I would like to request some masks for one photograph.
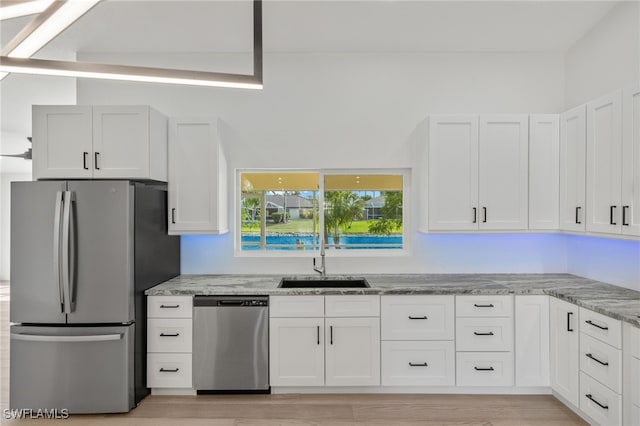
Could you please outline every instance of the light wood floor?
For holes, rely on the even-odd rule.
[[[40,425],[46,424],[100,426],[104,425],[143,426],[183,425],[205,426],[351,426],[374,425],[405,426],[434,425],[534,426],[543,425],[555,426],[586,425],[581,419],[553,397],[547,395],[525,396],[463,395],[349,394],[343,395],[209,395],[172,397],[168,396],[149,396],[137,408],[126,414],[112,415],[73,415],[67,420],[5,420],[1,410],[8,407],[9,359],[9,306],[5,282],[0,284],[0,423],[13,425],[34,423]]]

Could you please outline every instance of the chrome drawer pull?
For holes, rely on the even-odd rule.
[[[492,367],[485,368],[479,367],[475,367],[473,368],[477,371],[494,371],[494,368]]]
[[[172,369],[168,369],[160,368],[159,372],[169,372],[174,373],[179,371],[179,368]]]
[[[599,402],[595,399],[593,398],[591,394],[586,394],[585,396],[590,400],[596,404],[600,407],[607,410],[610,408],[606,405],[604,405]]]
[[[428,319],[427,316],[409,316],[407,317],[411,320],[426,320]]]
[[[180,333],[168,334],[162,333],[161,332],[160,337],[177,337],[181,334]]]
[[[585,322],[590,325],[600,329],[603,330],[608,330],[609,328],[605,326],[601,326],[595,323],[594,323],[590,320],[586,320]]]
[[[178,308],[180,307],[179,303],[178,305],[160,305],[160,308]]]
[[[604,362],[594,357],[591,353],[587,353],[586,356],[587,357],[591,359],[604,366],[608,366],[609,364],[608,362]]]
[[[479,336],[492,336],[495,334],[492,332],[484,333],[478,332],[474,332],[474,335]]]
[[[481,305],[479,304],[474,304],[475,307],[482,308],[492,308],[495,306],[492,304]]]
[[[426,362],[422,363],[415,363],[409,362],[409,366],[414,367],[426,367],[429,365]]]

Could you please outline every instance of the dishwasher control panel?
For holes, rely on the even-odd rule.
[[[268,300],[268,296],[196,296],[194,300],[194,307],[203,306],[214,306],[223,307],[227,306],[234,307],[264,307],[269,306]]]

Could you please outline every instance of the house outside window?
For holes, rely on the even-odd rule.
[[[328,253],[339,254],[402,252],[406,247],[404,207],[407,193],[405,187],[408,173],[404,171],[369,171],[365,170],[331,171],[248,170],[238,172],[239,192],[239,207],[237,217],[237,229],[236,252],[240,255],[314,256],[323,242]]]

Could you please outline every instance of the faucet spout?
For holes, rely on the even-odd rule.
[[[313,261],[313,267],[314,271],[320,273],[321,277],[326,277],[325,251],[325,247],[324,240],[321,240],[320,247],[320,254],[321,260],[320,267],[316,267],[316,259],[314,256]]]

